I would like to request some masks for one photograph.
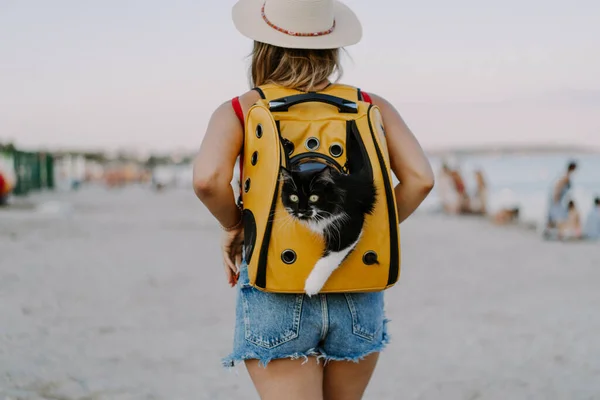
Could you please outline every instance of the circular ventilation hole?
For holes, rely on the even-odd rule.
[[[369,265],[379,264],[378,257],[377,253],[373,251],[367,251],[363,256],[363,260],[364,264]]]
[[[258,159],[258,152],[256,151],[252,154],[251,159],[251,163],[254,167],[257,163]]]
[[[305,143],[305,146],[308,150],[313,151],[317,150],[319,148],[320,144],[319,140],[316,138],[312,137],[308,139],[307,139]]]
[[[245,180],[244,187],[244,191],[247,193],[249,191],[251,183],[250,178],[248,178]]]
[[[260,124],[258,124],[256,128],[256,133],[255,131],[257,138],[261,138],[262,136],[263,131],[262,130],[262,125]]]
[[[343,153],[343,148],[340,144],[336,143],[335,143],[331,145],[329,149],[330,154],[335,158],[336,158],[340,157]]]
[[[296,254],[293,250],[289,249],[282,251],[281,258],[284,263],[289,265],[294,263],[295,262],[297,258]]]
[[[285,150],[288,155],[290,155],[294,152],[295,148],[294,144],[290,141],[286,139],[283,139],[283,145]]]

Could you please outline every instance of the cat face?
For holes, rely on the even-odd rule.
[[[289,171],[282,168],[281,177],[283,184],[281,193],[283,204],[287,212],[297,219],[308,222],[313,221],[320,221],[330,218],[343,211],[341,207],[343,203],[345,193],[336,186],[336,178],[340,174],[329,166],[321,171],[300,173],[295,171]]]

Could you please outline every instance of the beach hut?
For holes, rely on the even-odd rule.
[[[33,190],[52,189],[54,185],[53,168],[54,170],[54,160],[52,155],[47,153],[31,152],[20,151],[11,146],[0,146],[0,196],[5,203],[9,195],[23,196]]]

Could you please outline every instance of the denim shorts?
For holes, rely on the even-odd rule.
[[[387,320],[384,313],[384,292],[323,294],[310,297],[303,294],[280,294],[263,292],[249,285],[247,265],[242,263],[237,289],[236,318],[233,351],[223,362],[224,367],[233,367],[236,362],[249,359],[258,359],[263,366],[276,359],[298,359],[313,356],[325,362],[332,361],[358,361],[370,353],[381,351],[389,340],[386,329]]]

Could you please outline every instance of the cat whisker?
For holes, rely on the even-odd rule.
[[[285,210],[286,209],[282,210],[275,209],[272,213],[270,213],[269,217],[276,217],[282,214],[285,216],[291,216],[289,211]]]
[[[283,221],[279,226],[279,230],[288,228],[293,223],[295,219],[288,211],[286,211],[277,210],[271,215],[274,216],[274,221],[277,220],[283,220]]]
[[[319,210],[316,215],[319,215],[319,213],[321,217],[326,217],[331,218],[335,216],[333,213],[327,211],[321,210]]]
[[[319,210],[318,213],[324,215],[328,216],[332,216],[334,215],[330,212],[323,210]]]
[[[343,227],[343,224],[349,220],[349,216],[347,213],[337,214],[336,218],[331,223],[329,227],[332,239],[337,239],[339,248],[341,246],[341,242],[342,238],[341,231]]]
[[[275,210],[276,211],[269,215],[273,218],[273,221],[284,220],[284,223],[288,221],[289,220],[293,219],[293,218],[288,212]]]
[[[336,237],[340,242],[341,240],[341,227],[338,225],[337,220],[333,220],[326,229],[330,230],[329,232],[331,236],[335,239]],[[322,221],[328,219],[323,216],[319,215],[318,217],[318,221]]]
[[[291,225],[293,225],[296,220],[295,218],[288,214],[288,215],[286,219],[282,225],[282,230],[283,228],[287,228]]]

